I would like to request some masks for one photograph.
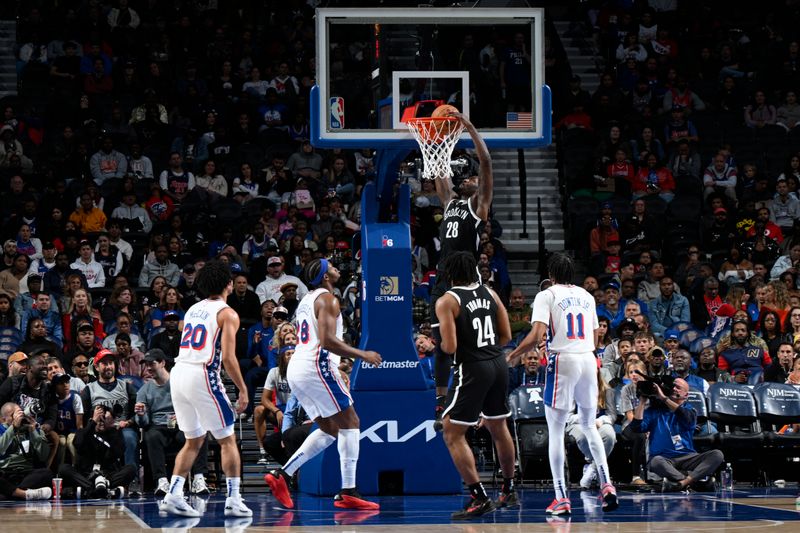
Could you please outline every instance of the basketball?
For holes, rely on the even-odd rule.
[[[459,113],[459,110],[454,106],[448,104],[438,106],[432,113],[430,117],[435,118],[447,117],[452,113]]]

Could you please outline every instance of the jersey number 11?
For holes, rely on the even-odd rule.
[[[566,314],[567,328],[567,339],[585,339],[584,328],[584,317],[582,313],[574,315],[571,313]],[[575,327],[577,323],[577,333]]]

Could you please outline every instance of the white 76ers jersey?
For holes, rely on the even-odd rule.
[[[218,313],[228,306],[223,299],[207,299],[199,302],[190,307],[184,318],[184,327],[182,332],[179,352],[176,362],[203,364],[211,367],[218,368],[221,360],[221,337],[222,331],[217,322]]]
[[[554,285],[549,288],[537,294],[534,301],[531,323],[540,322],[548,325],[549,341],[549,350],[554,352],[579,354],[592,353],[595,349],[594,330],[599,327],[594,298],[582,288],[574,285]]]
[[[300,302],[296,311],[295,319],[297,326],[297,334],[298,342],[295,353],[292,357],[291,361],[316,361],[319,351],[321,347],[320,342],[317,318],[314,310],[316,299],[322,294],[328,292],[327,289],[319,288],[304,296]],[[341,340],[343,336],[343,321],[340,313],[336,320],[336,337]],[[330,357],[336,357],[336,361],[330,360],[338,366],[338,356],[331,353]]]

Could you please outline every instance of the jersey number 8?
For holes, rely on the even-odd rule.
[[[309,340],[309,325],[307,320],[303,320],[300,329],[300,340],[303,344],[307,344]]]

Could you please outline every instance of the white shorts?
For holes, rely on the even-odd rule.
[[[291,390],[312,421],[318,418],[327,418],[345,410],[353,404],[352,398],[339,373],[338,365],[330,361],[327,350],[320,349],[318,357],[314,360],[298,360],[292,359],[287,370],[287,380]]]
[[[170,382],[171,396],[178,426],[183,432],[187,439],[199,438],[210,432],[218,440],[232,435],[234,430],[235,414],[218,371],[210,369],[203,364],[179,363],[170,371]]]
[[[579,354],[550,352],[548,356],[544,389],[544,401],[546,405],[558,409],[571,411],[575,402],[579,407],[597,409],[598,394],[597,375],[597,357],[592,353]]]

